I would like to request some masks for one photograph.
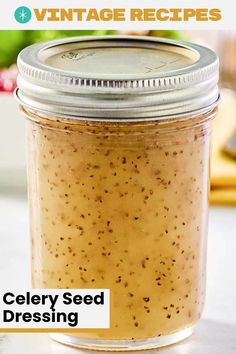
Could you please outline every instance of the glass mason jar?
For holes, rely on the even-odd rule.
[[[85,37],[53,41],[34,45],[22,51],[18,60],[19,73],[17,96],[27,120],[29,201],[32,244],[32,279],[34,288],[108,288],[111,292],[112,300],[110,328],[51,335],[54,339],[70,345],[95,349],[124,350],[147,349],[175,343],[189,336],[201,315],[205,292],[205,280],[208,204],[209,146],[211,124],[218,101],[218,60],[214,53],[208,49],[197,45],[153,38],[117,36],[113,37]]]

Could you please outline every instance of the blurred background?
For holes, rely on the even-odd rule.
[[[20,50],[29,45],[40,41],[70,36],[95,35],[120,34],[146,35],[191,41],[208,46],[217,52],[220,58],[220,73],[221,101],[218,115],[213,124],[213,135],[211,169],[211,185],[210,202],[216,204],[221,204],[236,205],[236,137],[234,140],[234,134],[236,131],[236,101],[235,97],[236,83],[236,33],[227,31],[145,31],[135,32],[122,31],[118,32],[110,31],[92,31],[50,30],[24,31],[19,30],[17,31],[0,31],[0,115],[2,122],[0,132],[0,194],[10,190],[16,190],[26,194],[25,152],[24,137],[24,120],[18,112],[18,108],[13,96],[13,92],[16,86],[16,78],[17,74],[16,61],[17,56]]]

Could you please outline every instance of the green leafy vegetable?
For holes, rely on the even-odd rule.
[[[0,68],[8,67],[9,66],[15,62],[18,54],[20,50],[24,48],[24,46],[28,44],[27,37],[25,31],[17,30],[4,30],[0,31]]]

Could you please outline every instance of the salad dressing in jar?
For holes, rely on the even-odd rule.
[[[110,36],[72,38],[37,44],[22,50],[18,60],[19,73],[17,96],[27,120],[29,197],[32,246],[32,280],[34,288],[107,288],[111,290],[112,300],[110,329],[81,330],[76,333],[52,334],[53,338],[65,344],[92,349],[121,350],[132,350],[153,348],[177,342],[189,336],[201,315],[205,292],[205,279],[208,201],[209,147],[211,121],[215,114],[218,101],[218,59],[211,50],[194,44],[145,37]]]

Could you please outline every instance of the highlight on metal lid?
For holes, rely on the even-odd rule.
[[[195,44],[170,40],[147,37],[125,36],[107,36],[101,37],[92,36],[88,37],[77,37],[39,43],[26,48],[19,54],[18,61],[19,70],[17,96],[22,105],[33,111],[57,115],[74,119],[118,120],[153,120],[179,116],[206,112],[214,108],[217,104],[219,95],[217,86],[218,78],[218,59],[214,52],[207,48]]]

